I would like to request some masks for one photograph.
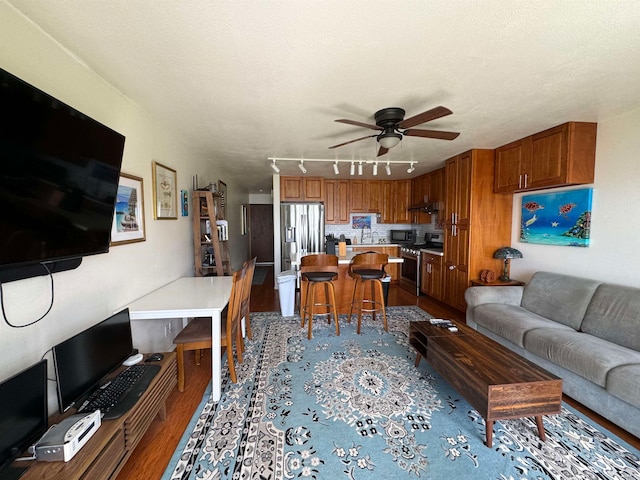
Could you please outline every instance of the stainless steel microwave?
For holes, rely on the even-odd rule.
[[[390,230],[390,243],[408,244],[412,244],[416,243],[417,234],[417,230]]]

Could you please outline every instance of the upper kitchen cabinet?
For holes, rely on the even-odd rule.
[[[411,180],[411,202],[410,211],[411,223],[422,224],[431,223],[431,214],[437,214],[442,209],[444,201],[445,179],[445,169],[443,168],[422,175]]]
[[[366,180],[349,180],[349,190],[350,196],[349,211],[357,213],[363,213],[368,211],[368,200],[365,194],[365,188]]]
[[[494,189],[495,193],[505,193],[580,184],[594,183],[596,133],[598,124],[585,122],[568,122],[495,149],[495,168]]]
[[[325,190],[325,222],[328,224],[344,224],[349,223],[349,180],[325,180],[324,184]]]
[[[369,180],[365,182],[364,195],[368,202],[368,207],[367,211],[371,213],[382,213],[384,206],[384,198],[383,194],[382,181],[378,180]]]
[[[399,223],[406,224],[411,223],[409,207],[411,186],[411,179],[406,180],[388,181],[382,181],[382,186],[384,202],[382,213],[382,223]]]
[[[309,202],[324,202],[324,177],[302,177],[280,176],[280,197],[281,201],[286,202],[300,201]]]

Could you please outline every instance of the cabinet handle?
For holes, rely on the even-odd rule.
[[[524,175],[524,188],[528,188],[528,175],[526,172]]]
[[[522,187],[522,174],[519,174],[518,188],[521,189]]]

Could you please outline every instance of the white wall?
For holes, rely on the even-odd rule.
[[[55,344],[111,315],[119,307],[178,277],[193,275],[192,221],[190,216],[158,221],[153,219],[151,168],[153,159],[177,170],[178,189],[192,189],[192,175],[197,174],[202,183],[221,179],[227,183],[229,196],[227,204],[230,212],[239,212],[229,217],[232,245],[232,263],[236,269],[248,255],[248,241],[240,233],[239,218],[240,204],[246,203],[248,196],[240,192],[240,186],[225,178],[224,169],[202,156],[89,69],[32,23],[4,2],[0,2],[0,66],[8,71],[125,135],[126,139],[122,171],[143,178],[146,233],[146,242],[112,247],[109,253],[85,258],[77,270],[54,274],[55,300],[52,311],[38,324],[25,328],[13,329],[0,320],[0,380],[5,378],[40,359]],[[13,324],[28,324],[45,312],[50,301],[49,280],[47,276],[3,284],[2,300],[8,317]],[[55,407],[55,391],[50,383],[50,406]]]
[[[638,213],[640,206],[640,107],[617,117],[598,121],[595,180],[594,185],[591,236],[591,243],[588,248],[562,247],[522,243],[518,241],[522,194],[514,195],[512,246],[522,251],[524,259],[511,261],[511,277],[521,280],[528,281],[532,274],[540,270],[563,273],[626,285],[640,287],[640,256],[638,252],[638,239],[640,235],[640,217]]]

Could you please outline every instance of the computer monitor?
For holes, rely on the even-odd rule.
[[[120,365],[127,358],[132,354],[133,347],[129,311],[125,309],[53,347],[53,355],[56,374],[58,400],[61,413],[67,410],[92,391],[99,385],[100,380]]]
[[[18,478],[21,470],[11,468],[10,464],[30,446],[34,444],[46,431],[48,424],[47,385],[47,361],[43,360],[0,383],[0,478]]]

